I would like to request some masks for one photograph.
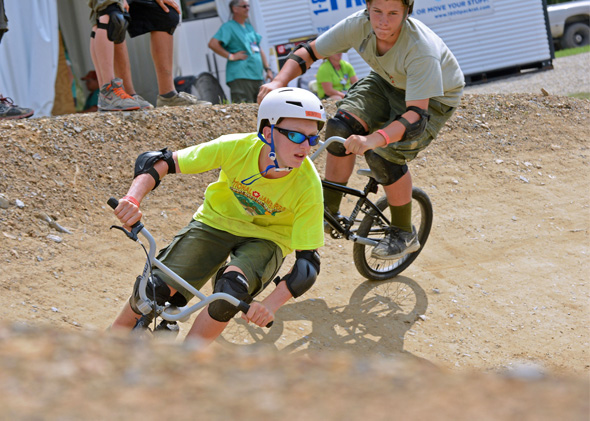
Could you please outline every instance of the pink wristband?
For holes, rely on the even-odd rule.
[[[390,143],[391,143],[390,137],[388,135],[383,129],[381,129],[376,132],[383,136],[386,142],[386,145]]]
[[[140,205],[138,201],[134,197],[127,195],[122,198],[132,203],[138,207],[140,207]]]

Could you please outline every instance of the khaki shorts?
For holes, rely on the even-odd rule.
[[[344,99],[338,102],[339,108],[355,115],[366,122],[371,133],[392,123],[397,116],[406,112],[405,91],[394,87],[374,72],[371,72],[368,76],[360,80],[352,86]],[[392,163],[402,165],[416,157],[419,152],[426,148],[437,135],[448,119],[453,115],[455,108],[443,104],[430,98],[428,111],[430,115],[430,119],[423,134],[415,139],[390,144],[382,148],[377,148],[373,151]]]
[[[88,5],[91,9],[90,20],[92,28],[97,24],[98,20],[98,13],[112,4],[117,4],[123,13],[124,11],[124,0],[88,0]]]
[[[198,221],[192,220],[186,227],[179,231],[170,244],[158,253],[157,259],[199,291],[208,280],[214,276],[220,268],[226,264],[236,266],[243,271],[249,283],[248,293],[254,297],[261,292],[264,288],[274,277],[282,265],[283,259],[280,247],[271,241],[262,239],[241,237],[213,228]],[[160,270],[154,267],[154,273],[184,296],[189,301],[193,296]]]

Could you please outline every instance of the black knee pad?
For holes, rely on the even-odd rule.
[[[391,185],[397,181],[408,172],[408,168],[407,164],[401,165],[390,162],[379,155],[372,150],[367,150],[364,155],[367,163],[372,172],[373,176],[378,183],[385,186]]]
[[[147,297],[161,306],[165,304],[170,298],[170,289],[168,285],[156,275],[152,275],[147,281],[146,292]],[[132,295],[129,300],[129,304],[134,312],[139,315],[143,314],[138,307],[138,303],[141,299],[139,293],[139,287],[142,276],[138,276],[135,282]],[[186,306],[186,299],[184,304]]]
[[[339,109],[334,117],[329,119],[326,125],[326,139],[327,139],[333,136],[338,136],[346,139],[353,134],[362,135],[367,135],[368,133],[360,122],[353,116],[347,112]],[[330,154],[340,157],[346,156],[351,154],[346,152],[344,145],[339,142],[335,142],[330,144],[327,149]]]
[[[97,22],[97,27],[106,30],[108,39],[114,43],[119,44],[125,41],[126,31],[129,25],[129,14],[126,12],[122,12],[120,8],[115,4],[112,4],[107,7],[98,13],[101,16],[107,14],[109,15],[109,20],[108,24]]]
[[[252,302],[253,298],[248,292],[248,282],[244,275],[236,271],[231,271],[223,274],[216,281],[214,289],[214,293],[226,293],[238,299],[247,303]],[[211,318],[220,322],[227,322],[233,318],[238,312],[238,308],[226,301],[222,299],[211,302],[208,307],[208,312]]]

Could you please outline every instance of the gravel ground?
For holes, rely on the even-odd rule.
[[[554,70],[530,72],[499,80],[478,85],[470,86],[465,88],[465,93],[474,94],[503,93],[501,94],[518,93],[538,93],[544,88],[549,94],[556,95],[568,95],[583,92],[590,92],[590,75],[588,70],[590,67],[590,53],[580,54],[559,58],[553,60]]]

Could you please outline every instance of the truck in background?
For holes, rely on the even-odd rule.
[[[553,5],[549,5],[547,8],[552,37],[556,47],[560,49],[572,48],[589,45],[590,43],[590,1],[584,0],[579,1],[571,1]]]

